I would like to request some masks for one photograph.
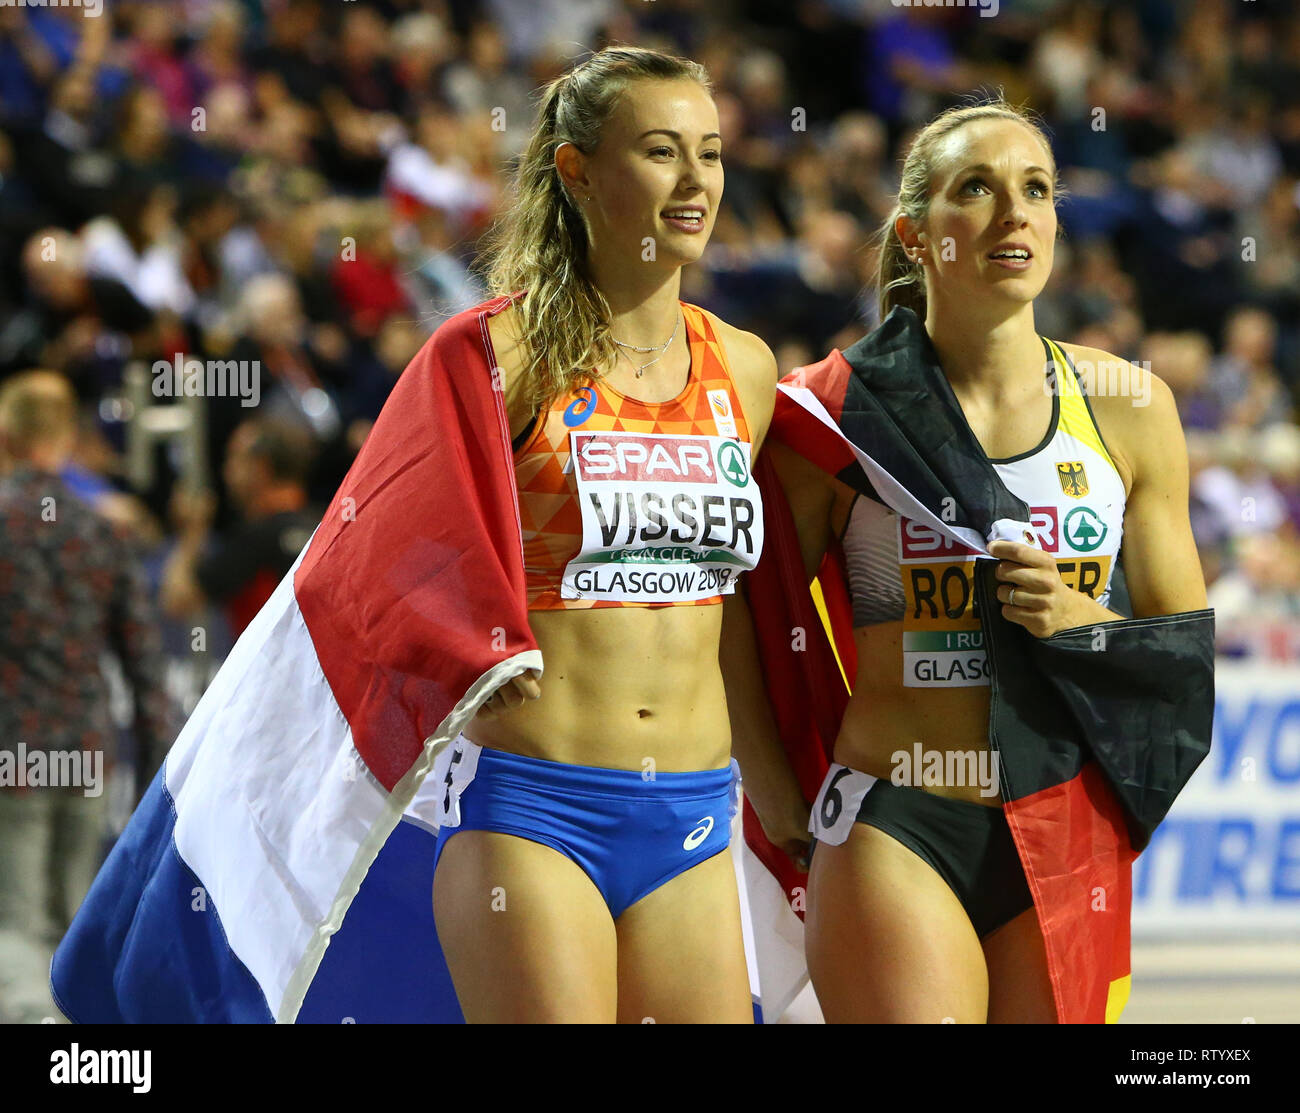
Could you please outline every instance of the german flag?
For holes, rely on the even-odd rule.
[[[991,674],[989,745],[999,759],[1004,810],[1027,876],[1042,930],[1059,1022],[1088,1023],[1116,1020],[1128,996],[1131,864],[1209,749],[1213,714],[1213,613],[1210,609],[1081,627],[1038,639],[1002,616],[988,543],[1002,537],[1035,544],[1028,507],[1006,487],[967,423],[922,324],[910,310],[898,307],[872,335],[783,379],[769,435],[860,493],[985,555],[976,562],[976,594]],[[856,670],[851,614],[842,550],[834,543],[809,589],[790,511],[770,461],[761,458],[757,467],[765,508],[765,553],[747,585],[765,678],[788,758],[810,803],[825,775]],[[745,843],[799,911],[806,876],[768,840],[746,803]],[[756,946],[763,967],[763,924],[755,920]],[[790,985],[773,991],[771,999],[786,1000]]]

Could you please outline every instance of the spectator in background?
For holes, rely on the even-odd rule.
[[[122,98],[116,109],[117,132],[110,145],[120,161],[120,171],[130,190],[143,189],[162,183],[174,183],[178,169],[177,149],[192,135],[188,118],[175,138],[169,128],[166,103],[162,95],[151,86],[142,84],[135,87]]]
[[[1265,97],[1247,96],[1234,108],[1218,107],[1214,127],[1188,145],[1199,171],[1224,189],[1234,205],[1252,210],[1262,201],[1281,170],[1281,160],[1276,144],[1269,133],[1270,102]]]
[[[1296,374],[1295,329],[1300,317],[1300,181],[1295,177],[1284,177],[1275,182],[1257,213],[1240,212],[1238,223],[1239,238],[1244,244],[1248,240],[1255,250],[1238,264],[1246,292],[1256,301],[1290,326],[1292,345],[1290,368],[1281,367],[1287,386],[1300,398],[1300,376]]]
[[[1217,437],[1213,433],[1193,427],[1185,431],[1189,462],[1189,516],[1207,588],[1212,587],[1223,574],[1228,563],[1231,534],[1226,526],[1218,509],[1198,492],[1200,474],[1215,464],[1214,454]]]
[[[1070,124],[1084,117],[1096,102],[1088,96],[1088,84],[1104,63],[1098,47],[1098,34],[1101,22],[1101,9],[1097,3],[1084,1],[1060,6],[1055,24],[1038,38],[1034,47],[1031,64],[1034,77],[1047,92],[1054,117]]]
[[[844,211],[867,227],[878,227],[891,210],[898,186],[898,173],[888,159],[886,130],[880,120],[866,112],[857,111],[841,114],[830,130],[827,158],[828,207]]]
[[[319,99],[327,126],[317,145],[318,158],[329,177],[351,194],[370,194],[380,185],[386,160],[386,150],[403,131],[395,113],[399,109],[400,91],[390,61],[386,21],[375,10],[357,5],[344,6],[336,56],[327,73],[329,83]]]
[[[247,90],[252,89],[252,77],[244,61],[245,10],[237,0],[214,0],[206,6],[204,27],[186,62],[187,73],[198,105],[205,103],[214,88],[229,83]],[[190,127],[191,117],[179,122],[186,128]]]
[[[1138,219],[1141,225],[1140,247],[1132,261],[1147,318],[1156,328],[1217,328],[1236,297],[1235,262],[1241,252],[1231,235],[1230,197],[1222,186],[1197,171],[1194,157],[1184,145],[1166,150],[1139,169],[1138,180],[1150,189],[1143,197]],[[1202,105],[1184,105],[1183,125],[1195,128]]]
[[[352,415],[347,432],[349,452],[354,455],[358,452],[396,381],[430,335],[431,329],[442,322],[436,319],[425,319],[417,324],[404,316],[392,316],[385,321],[373,343],[374,355],[359,371],[352,385],[349,400],[349,411]],[[478,300],[487,300],[486,292]]]
[[[110,715],[110,689],[100,661],[104,653],[115,653],[135,695],[136,768],[141,781],[155,772],[173,738],[174,716],[162,684],[164,670],[157,616],[136,551],[120,531],[78,499],[59,477],[76,445],[76,400],[69,381],[55,372],[36,370],[13,376],[0,389],[0,446],[10,470],[0,481],[0,743],[10,772],[0,784],[0,1011],[21,1022],[53,1015],[46,982],[49,958],[98,870],[106,816],[105,776],[116,757],[116,727]],[[19,784],[15,770],[22,765],[26,782],[36,753],[49,765],[45,785]]]
[[[168,311],[183,319],[194,312],[197,299],[184,274],[183,242],[174,223],[177,201],[174,188],[161,182],[152,186],[144,185],[114,198],[109,215],[97,217],[86,224],[81,234],[87,272],[92,277],[111,279],[126,287],[137,301],[156,313]]]
[[[499,198],[495,183],[476,178],[461,150],[462,123],[453,112],[437,105],[427,105],[419,112],[414,129],[414,141],[396,144],[390,155],[386,171],[385,189],[401,211],[411,214],[423,207],[434,208],[444,213],[454,234],[460,236]]]
[[[170,4],[154,3],[134,4],[130,10],[132,15],[130,62],[134,72],[147,75],[163,112],[179,127],[188,126],[190,112],[196,101],[190,72],[176,47],[176,40],[179,28]]]
[[[260,79],[264,75],[276,75],[286,95],[305,103],[317,103],[327,81],[326,68],[333,43],[322,25],[324,15],[321,5],[313,0],[289,0],[274,7],[268,12],[265,39],[257,43],[252,52],[252,64]]]
[[[466,58],[451,62],[442,80],[445,95],[460,113],[489,112],[499,108],[504,114],[502,156],[509,159],[521,152],[529,137],[533,114],[530,85],[524,75],[507,67],[506,44],[502,29],[492,22],[480,21],[472,26],[467,37]]]
[[[799,337],[817,351],[839,344],[841,330],[857,328],[854,340],[863,333],[873,313],[861,296],[866,278],[862,266],[862,228],[846,213],[828,210],[807,215],[799,237],[790,247],[748,259],[728,260],[715,253],[709,268],[717,291],[737,307],[737,327],[765,333],[780,343]]]
[[[336,297],[348,315],[352,332],[359,337],[372,338],[385,318],[394,313],[415,314],[413,290],[399,261],[392,218],[386,205],[369,203],[353,206],[346,228],[350,241],[332,262],[331,279]]]
[[[320,441],[327,441],[336,435],[341,423],[339,404],[325,376],[335,352],[319,353],[310,346],[308,325],[295,284],[281,273],[259,275],[245,286],[239,308],[244,322],[243,335],[233,354],[238,359],[258,363],[262,372],[262,405],[269,414],[306,424]]]
[[[1291,406],[1274,363],[1278,329],[1274,321],[1265,311],[1251,307],[1243,307],[1233,311],[1228,317],[1225,329],[1225,349],[1223,355],[1211,363],[1210,386],[1218,399],[1224,425],[1258,431],[1267,424],[1290,419]]]
[[[227,537],[211,537],[210,528],[216,505],[212,494],[178,488],[173,497],[172,515],[180,537],[164,569],[161,600],[166,614],[186,620],[201,615],[210,603],[224,604],[233,635],[237,637],[267,601],[320,521],[322,511],[308,505],[307,478],[312,465],[313,445],[310,435],[299,426],[269,419],[253,419],[240,424],[229,442],[222,479],[240,514],[241,522]]]
[[[1279,422],[1262,429],[1258,439],[1258,455],[1286,507],[1286,517],[1283,531],[1300,540],[1300,426],[1287,422]]]
[[[1217,647],[1220,653],[1232,656],[1253,656],[1283,660],[1300,657],[1300,544],[1294,535],[1271,530],[1243,537],[1236,544],[1236,563],[1234,568],[1219,578],[1209,592],[1208,602],[1215,610]]]
[[[12,118],[25,121],[37,120],[41,115],[45,93],[54,76],[71,62],[76,52],[77,34],[73,24],[56,13],[7,6],[0,8],[0,98]]]
[[[120,381],[123,354],[128,350],[128,335],[150,326],[149,312],[126,287],[112,278],[89,276],[81,241],[63,228],[47,227],[33,234],[24,246],[21,260],[27,302],[0,327],[0,374],[36,364],[56,367],[74,379],[84,395],[97,396],[105,385]]]
[[[294,282],[305,316],[314,324],[330,324],[342,328],[344,314],[335,292],[330,272],[332,261],[341,254],[341,228],[332,237],[327,235],[328,211],[331,207],[327,202],[284,207],[267,226],[272,238],[266,246],[275,265]],[[355,236],[356,229],[348,229]]]
[[[121,182],[119,169],[113,157],[100,146],[96,117],[94,74],[88,68],[74,66],[60,75],[52,93],[42,132],[30,149],[28,169],[40,194],[52,208],[56,219],[77,225],[103,211]]]
[[[509,35],[509,54],[512,61],[526,64],[553,42],[576,43],[590,43],[597,28],[613,14],[615,0],[485,0],[485,6],[494,22]]]
[[[237,299],[238,289],[231,280],[239,265],[235,261],[247,240],[248,230],[240,224],[242,214],[237,201],[226,191],[205,183],[192,186],[182,195],[176,217],[183,254],[180,259],[185,281],[193,296],[191,318],[198,328],[210,328],[220,322],[227,307]]]
[[[904,11],[896,10],[879,20],[872,31],[872,46],[868,63],[861,68],[864,89],[873,108],[897,133],[907,126],[931,117],[952,91],[969,88],[974,84],[974,71],[955,51],[950,30],[949,13],[937,8],[917,6]]]
[[[181,170],[189,178],[220,184],[233,174],[249,150],[257,146],[259,140],[258,131],[251,118],[252,96],[244,86],[233,82],[224,82],[211,88],[203,103],[202,127],[192,131],[194,142],[182,147],[178,155],[181,161]]]
[[[1220,404],[1207,385],[1212,352],[1209,342],[1203,334],[1191,330],[1179,333],[1149,332],[1141,347],[1141,358],[1171,389],[1185,431],[1213,429],[1221,422]]]
[[[399,18],[392,26],[390,38],[393,54],[393,74],[397,87],[396,101],[403,115],[408,116],[422,105],[440,98],[441,73],[453,52],[453,42],[442,19],[431,12],[414,12]]]
[[[1230,428],[1219,432],[1214,443],[1215,462],[1197,473],[1191,483],[1192,494],[1215,512],[1216,532],[1233,539],[1259,533],[1270,533],[1280,528],[1287,519],[1287,505],[1257,456],[1249,433],[1241,428]]]
[[[446,216],[440,210],[428,208],[416,214],[413,220],[402,229],[400,239],[404,270],[414,284],[413,304],[420,310],[420,317],[427,334],[449,317],[482,302],[489,296],[483,284],[455,252],[454,240],[448,229]]]

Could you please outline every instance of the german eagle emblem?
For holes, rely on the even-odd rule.
[[[1071,461],[1069,462],[1057,462],[1056,467],[1059,479],[1063,492],[1070,497],[1080,498],[1088,494],[1089,488],[1083,461]]]

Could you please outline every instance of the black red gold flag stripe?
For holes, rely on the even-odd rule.
[[[1003,805],[1035,901],[1060,1022],[1116,1020],[1128,993],[1132,862],[1209,749],[1213,714],[1213,611],[1205,610],[1111,622],[1038,639],[1002,616],[987,540],[1013,536],[1030,521],[1029,508],[1006,487],[966,421],[921,323],[911,311],[899,308],[869,337],[783,379],[769,435],[851,487],[986,554],[977,561],[976,584],[991,672],[989,744],[999,754]],[[788,505],[771,465],[761,460],[755,470],[763,489],[768,547],[747,585],[768,690],[787,754],[808,800],[813,801],[828,765],[856,666],[842,551],[833,545],[809,590]],[[747,804],[744,831],[749,848],[791,897],[801,892],[807,879],[781,851],[769,844]],[[805,630],[802,651],[792,649],[792,630]]]

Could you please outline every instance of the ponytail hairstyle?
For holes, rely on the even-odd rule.
[[[1058,202],[1064,194],[1056,170],[1055,160],[1047,133],[1037,118],[1028,109],[1010,104],[1000,94],[984,103],[956,106],[941,113],[917,134],[905,157],[896,204],[878,231],[876,240],[881,244],[877,287],[880,318],[884,319],[895,306],[904,306],[914,311],[923,320],[926,315],[926,292],[923,265],[908,259],[894,224],[904,214],[919,224],[928,212],[932,184],[937,168],[937,154],[944,140],[963,125],[980,120],[1003,119],[1019,122],[1034,132],[1048,152],[1053,178],[1053,202]]]
[[[589,156],[597,149],[603,128],[629,83],[639,79],[693,79],[714,94],[706,69],[698,63],[649,49],[615,45],[595,53],[543,88],[533,134],[519,162],[512,203],[483,236],[479,265],[489,291],[495,297],[525,289],[527,294],[515,303],[527,354],[520,373],[534,411],[592,379],[592,368],[616,360],[609,303],[591,279],[588,256],[590,242],[581,200],[567,192],[554,163],[555,151],[567,141]]]

